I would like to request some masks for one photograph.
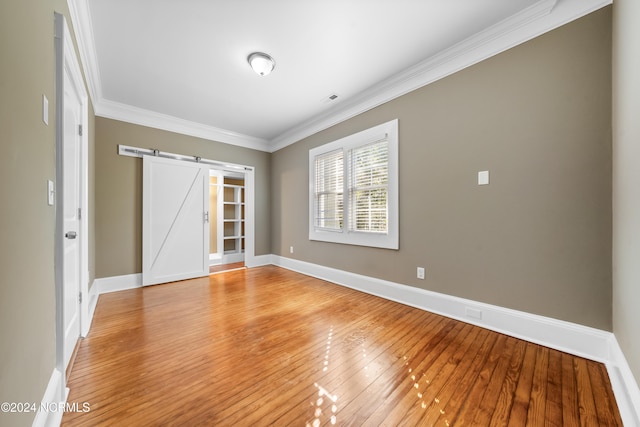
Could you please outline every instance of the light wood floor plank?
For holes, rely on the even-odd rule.
[[[498,398],[491,418],[490,425],[495,426],[504,426],[508,425],[511,410],[513,403],[526,348],[526,341],[517,340],[513,349],[508,368],[504,380],[500,389]]]
[[[544,425],[546,413],[548,379],[549,349],[538,345],[536,355],[536,360],[532,382],[531,394],[527,417],[526,426]]]
[[[594,426],[598,425],[597,412],[587,365],[589,365],[585,359],[574,359],[574,367],[580,414],[580,424],[583,426]]]
[[[527,343],[523,362],[519,378],[514,397],[514,401],[509,419],[508,427],[517,427],[525,425],[530,404],[531,404],[531,393],[536,360],[537,346],[531,343]]]
[[[420,329],[412,328],[407,328],[405,323],[394,320],[380,332],[380,339],[372,337],[375,341],[368,343],[364,341],[357,340],[348,345],[351,362],[334,375],[331,371],[319,378],[318,385],[328,390],[343,389],[347,392],[339,396],[342,421],[345,425],[361,425],[368,416],[384,402],[385,390],[389,390],[390,384],[395,384],[397,367],[403,360],[403,352],[420,342],[424,336]],[[417,322],[432,332],[438,329],[442,318],[425,313],[424,320],[416,318]],[[317,410],[318,388],[314,386],[311,396],[304,396],[310,403],[311,413]],[[296,420],[289,417],[294,414],[289,413],[287,417],[281,420],[293,424]],[[324,399],[331,410],[335,403]],[[333,415],[333,410],[329,414],[329,420]]]
[[[507,336],[499,335],[491,351],[485,360],[483,365],[479,367],[479,372],[471,389],[467,396],[464,404],[456,416],[455,420],[456,424],[465,425],[472,425],[483,399],[485,392],[493,374],[494,370],[505,353],[507,345],[509,341]]]
[[[574,359],[571,355],[563,353],[562,356],[562,397],[563,421],[565,425],[577,426],[580,425],[580,418],[578,400],[578,394],[573,366]]]
[[[547,377],[547,401],[545,417],[545,426],[554,427],[561,427],[563,424],[562,401],[562,356],[561,352],[551,351],[549,353],[549,367]]]
[[[463,343],[462,342],[454,354],[450,356],[445,367],[439,375],[442,379],[438,385],[438,381],[432,381],[427,390],[419,392],[416,396],[420,402],[420,406],[414,405],[417,411],[422,411],[417,421],[418,425],[434,425],[441,416],[446,420],[449,415],[445,408],[454,394],[455,394],[466,371],[470,368],[474,359],[471,355],[475,354],[480,350],[486,339],[488,331],[469,326],[469,332]]]
[[[468,397],[479,376],[480,371],[493,351],[498,339],[502,335],[491,332],[487,330],[485,340],[475,354],[470,354],[465,357],[474,359],[473,360],[457,385],[455,391],[445,403],[444,408],[444,414],[435,414],[439,416],[433,425],[443,425],[447,426],[456,424],[458,420],[458,416],[463,413],[467,404]]]
[[[544,425],[551,426],[622,425],[606,370],[603,365],[283,269],[271,266],[220,273],[204,278],[101,295],[89,336],[80,343],[69,381],[69,402],[89,402],[91,411],[64,413],[63,426],[137,426],[204,425],[227,426],[323,426],[344,425],[363,426]]]
[[[594,401],[596,405],[598,420],[600,426],[610,426],[621,425],[622,423],[615,401],[612,401],[611,396],[607,391],[611,389],[611,385],[607,373],[606,368],[601,364],[589,361],[588,364],[588,369],[594,395]]]
[[[476,411],[473,423],[475,425],[489,425],[498,403],[503,385],[509,372],[511,357],[506,357],[502,356],[498,361],[495,367]],[[517,342],[514,338],[508,338],[503,353],[510,355],[514,353]]]
[[[462,325],[456,324],[454,328],[441,343],[437,350],[431,351],[429,355],[434,355],[434,358],[419,356],[423,361],[413,367],[411,371],[407,370],[406,386],[408,390],[401,401],[392,409],[387,412],[384,424],[390,424],[398,421],[398,425],[417,425],[427,409],[431,412],[439,412],[441,404],[439,397],[439,392],[446,382],[453,369],[452,361],[460,346],[469,343],[468,339],[473,327],[469,325]]]
[[[463,326],[450,321],[445,320],[441,329],[422,345],[415,346],[403,356],[404,363],[397,372],[392,387],[387,389],[387,398],[366,421],[367,425],[382,425],[389,416],[389,412],[395,410],[405,399],[412,401],[415,390],[416,379],[425,382],[430,380],[427,378],[423,378],[421,368],[430,363],[449,345],[449,340],[444,339],[450,334],[456,335]]]
[[[391,336],[387,339],[394,344],[389,347],[381,347],[382,353],[375,353],[363,347],[360,353],[354,354],[354,360],[361,360],[365,370],[361,369],[358,375],[367,379],[367,387],[353,387],[353,377],[347,373],[342,375],[342,381],[332,381],[326,384],[330,391],[341,388],[346,389],[347,393],[340,397],[344,414],[344,422],[348,425],[361,425],[374,412],[380,408],[389,405],[388,400],[403,383],[405,379],[404,368],[406,361],[413,353],[418,351],[419,345],[437,337],[446,325],[446,321],[438,316],[429,315],[429,320],[424,322],[424,329],[416,328],[407,328],[411,323],[403,322],[400,326],[404,332],[398,332],[395,328],[391,327],[389,332],[398,333],[402,338],[398,340]],[[371,363],[366,360],[370,359]]]

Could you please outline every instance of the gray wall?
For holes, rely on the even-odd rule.
[[[617,0],[614,4],[613,59],[613,163],[614,167],[613,182],[614,195],[613,210],[613,326],[616,337],[634,374],[636,381],[640,382],[640,315],[639,309],[640,305],[640,98],[640,56],[638,48],[640,37],[640,2],[633,0]]]
[[[143,148],[154,148],[164,151],[247,165],[255,168],[256,201],[255,214],[255,255],[262,255],[270,253],[270,200],[269,196],[270,184],[270,153],[253,150],[109,119],[98,117],[96,121],[96,219],[97,223],[96,234],[97,249],[96,256],[96,277],[101,278],[142,272],[142,254],[142,159],[118,155],[117,145],[121,144]]]
[[[55,310],[54,251],[55,208],[47,205],[46,181],[55,177],[54,11],[64,13],[70,26],[66,0],[3,0],[0,4],[0,137],[0,196],[2,201],[0,227],[0,402],[40,402],[55,365]],[[90,195],[89,206],[89,258],[90,276],[94,277],[95,254],[93,200]],[[12,414],[2,413],[0,417],[0,425],[21,426],[31,425],[35,413]],[[89,137],[89,164],[93,165],[93,114],[90,110]],[[47,96],[49,103],[49,126],[42,122],[42,94]],[[89,194],[93,193],[93,179],[89,180]]]
[[[611,8],[606,8],[483,62],[385,104],[272,154],[272,252],[280,255],[448,294],[609,330],[612,326],[611,242]],[[399,118],[400,186],[400,250],[396,251],[308,241],[308,149],[395,118]],[[490,170],[491,185],[477,187],[477,171]],[[426,280],[416,280],[416,266],[426,266]]]

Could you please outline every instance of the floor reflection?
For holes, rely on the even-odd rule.
[[[317,397],[311,401],[311,405],[314,407],[313,420],[306,422],[306,427],[319,427],[323,422],[323,420],[328,420],[334,426],[337,422],[337,417],[338,405],[337,407],[338,396],[332,393],[316,382],[314,386],[317,390]],[[325,350],[322,369],[323,373],[328,371],[330,362],[331,350],[333,335],[333,326],[331,326],[328,333]]]
[[[427,377],[426,373],[419,374],[411,367],[407,356],[404,356],[403,359],[405,363],[404,364],[407,368],[408,380],[412,383],[415,394],[416,394],[416,405],[426,411],[436,410],[443,416],[446,414],[443,408],[445,404],[441,403],[440,399],[436,396],[432,398],[427,396],[429,391],[433,394],[433,390],[429,390],[431,383],[431,379]],[[444,422],[445,427],[450,425],[449,421],[445,417]]]

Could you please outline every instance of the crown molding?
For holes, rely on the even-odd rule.
[[[101,88],[101,82],[95,47],[88,0],[68,0],[72,23],[75,31],[83,69],[96,116],[104,117],[267,152],[274,152],[371,109],[489,58],[597,10],[612,3],[612,0],[541,0],[528,8],[397,74],[373,86],[332,109],[311,118],[295,126],[269,141],[269,140],[186,120],[104,99]]]
[[[338,107],[303,122],[271,140],[271,151],[274,152],[314,134],[392,100],[482,61],[552,30],[612,3],[612,0],[542,0],[528,8],[506,19],[419,63],[412,67],[377,84],[346,101]]]
[[[182,134],[252,149],[262,151],[270,151],[268,140],[238,133],[231,131],[183,119],[128,105],[107,100],[103,100],[94,105],[95,113],[98,116]]]
[[[71,21],[71,27],[73,28],[87,87],[91,99],[94,105],[102,99],[102,87],[95,46],[94,41],[94,36],[88,0],[67,0]]]

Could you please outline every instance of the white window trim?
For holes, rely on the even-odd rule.
[[[396,119],[309,150],[309,214],[308,223],[310,240],[392,249],[399,249],[398,174],[398,120]],[[388,143],[388,205],[388,233],[373,233],[350,231],[346,225],[342,230],[332,231],[317,229],[314,224],[315,200],[315,156],[342,148],[346,152],[350,149],[383,139],[386,135]],[[347,191],[344,192],[344,203],[345,207],[344,220],[347,221],[348,209]],[[347,182],[346,175],[343,182]],[[344,173],[347,174],[346,167]]]

